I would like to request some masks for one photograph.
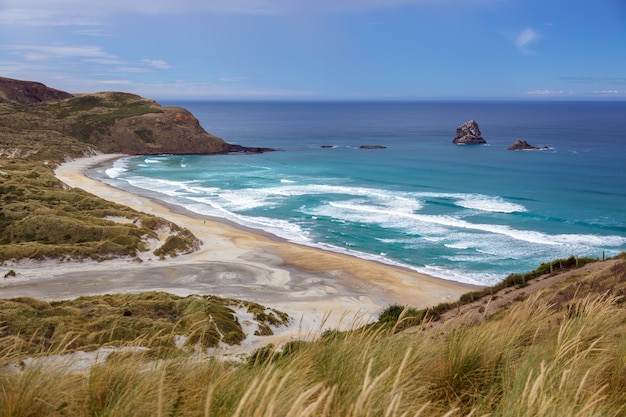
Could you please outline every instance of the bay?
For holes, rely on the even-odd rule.
[[[172,203],[201,214],[224,218],[249,227],[261,229],[294,242],[352,254],[356,256],[404,266],[439,277],[480,284],[494,284],[511,273],[532,270],[542,262],[569,256],[612,256],[626,249],[626,102],[177,102],[165,103],[185,107],[195,115],[206,130],[230,142],[247,146],[274,147],[281,151],[257,155],[171,156],[133,157],[117,161],[114,166],[101,169],[95,175],[113,185]],[[477,121],[488,145],[460,146],[451,144],[457,126],[472,118]],[[511,152],[506,150],[518,137],[547,150]],[[380,145],[385,149],[360,149],[360,145]]]

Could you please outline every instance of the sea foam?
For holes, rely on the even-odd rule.
[[[106,176],[112,179],[117,178],[122,175],[128,171],[128,158],[122,158],[114,161],[113,165],[105,170]]]

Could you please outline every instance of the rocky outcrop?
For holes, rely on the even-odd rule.
[[[486,140],[483,138],[477,123],[475,120],[471,120],[456,128],[456,135],[452,142],[455,144],[487,144]]]
[[[231,154],[236,153],[253,154],[257,154],[276,151],[277,150],[272,148],[258,147],[246,147],[241,145],[233,144],[227,144],[228,150],[227,148],[227,153]]]
[[[50,88],[41,83],[28,81],[17,80],[8,78],[0,77],[0,103],[14,103],[26,105],[31,105],[46,101],[64,99],[74,97],[70,93]]]
[[[538,150],[547,149],[547,147],[544,147],[540,148],[529,144],[526,140],[516,139],[515,143],[505,149],[514,151],[523,150]]]

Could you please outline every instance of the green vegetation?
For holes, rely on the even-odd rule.
[[[423,328],[396,333],[388,326],[370,326],[346,332],[329,331],[313,343],[293,341],[277,349],[270,347],[258,351],[250,362],[240,363],[198,359],[191,355],[173,352],[157,361],[149,354],[127,352],[109,356],[108,360],[86,371],[73,370],[69,363],[40,361],[17,370],[10,365],[25,359],[18,348],[24,342],[4,337],[0,351],[0,416],[260,416],[406,416],[581,417],[622,416],[626,411],[626,304],[622,300],[626,286],[626,262],[622,261],[612,267],[590,274],[577,276],[543,292],[518,302],[484,322],[471,326],[459,319],[459,325],[447,330]],[[161,311],[140,307],[157,320],[168,320],[173,308]],[[173,306],[185,300],[188,311],[197,298],[172,300]],[[54,304],[59,313],[80,307]],[[150,339],[146,337],[128,345],[135,346]],[[124,310],[134,303],[116,310],[122,318]],[[92,310],[96,316],[101,299]]]
[[[146,238],[157,238],[157,231],[168,227],[172,234],[161,247],[155,251],[155,255],[161,257],[187,253],[197,248],[200,243],[189,231],[163,219],[134,211],[129,208],[100,199],[79,189],[68,189],[55,177],[51,167],[42,163],[35,163],[18,159],[0,159],[0,174],[2,178],[0,185],[0,262],[23,259],[65,258],[78,259],[88,258],[100,260],[123,256],[135,256],[140,252],[147,250]],[[109,219],[128,219],[123,224]]]
[[[520,286],[526,286],[528,282],[543,275],[560,273],[566,270],[581,267],[589,263],[598,261],[598,259],[583,257],[584,258],[572,257],[565,259],[558,259],[551,262],[541,264],[538,268],[530,272],[523,274],[511,274],[500,283],[494,286],[488,287],[480,291],[471,292],[463,295],[460,300],[461,304],[471,302],[486,295],[491,294],[505,288]]]
[[[152,113],[163,113],[163,109],[154,102],[135,95],[124,93],[98,93],[61,100],[43,102],[33,106],[14,104],[0,104],[0,156],[3,152],[20,157],[27,157],[31,160],[60,162],[67,158],[75,158],[94,151],[98,147],[112,147],[115,139],[106,139],[115,123],[120,120]],[[150,134],[143,129],[137,129],[142,140],[150,143]]]
[[[92,95],[72,99],[58,103],[48,104],[53,110],[53,117],[64,119],[70,118],[71,121],[68,128],[68,133],[81,140],[89,142],[94,133],[106,134],[116,121],[126,118],[144,115],[150,113],[163,113],[161,109],[153,106],[151,102],[134,95],[123,93],[108,93],[105,97],[100,97]],[[137,134],[145,141],[145,136],[146,129],[140,129],[139,132],[143,132],[144,136]],[[97,107],[99,112],[92,112]],[[54,115],[57,105],[59,109]]]
[[[154,142],[154,138],[153,131],[149,129],[143,128],[142,129],[138,129],[133,132],[143,141],[148,143],[152,143]]]
[[[106,345],[118,346],[131,343],[138,343],[159,355],[177,353],[176,338],[185,337],[185,346],[217,347],[220,342],[232,345],[238,344],[246,337],[232,309],[232,307],[260,312],[253,317],[260,328],[269,329],[267,335],[274,334],[268,325],[277,327],[287,325],[290,320],[285,313],[267,309],[255,303],[209,296],[190,296],[185,298],[165,293],[152,292],[139,294],[123,294],[83,297],[67,301],[43,302],[28,298],[0,300],[0,352],[4,349],[29,354],[44,351],[58,351],[93,350]]]

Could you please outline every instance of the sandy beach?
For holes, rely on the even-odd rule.
[[[282,241],[263,233],[256,233],[197,215],[115,188],[85,176],[86,169],[126,155],[103,154],[64,163],[55,170],[56,176],[70,187],[77,187],[104,199],[128,206],[136,210],[162,217],[190,230],[203,242],[201,249],[191,254],[160,260],[149,252],[141,255],[143,262],[121,259],[103,262],[21,262],[10,266],[17,274],[0,282],[0,297],[5,298],[27,296],[45,300],[66,299],[84,295],[124,292],[165,291],[179,295],[204,294],[245,299],[284,311],[294,318],[291,328],[280,331],[277,337],[300,337],[329,328],[349,328],[374,319],[381,310],[394,303],[423,307],[454,300],[475,287],[422,274],[406,269]]]

